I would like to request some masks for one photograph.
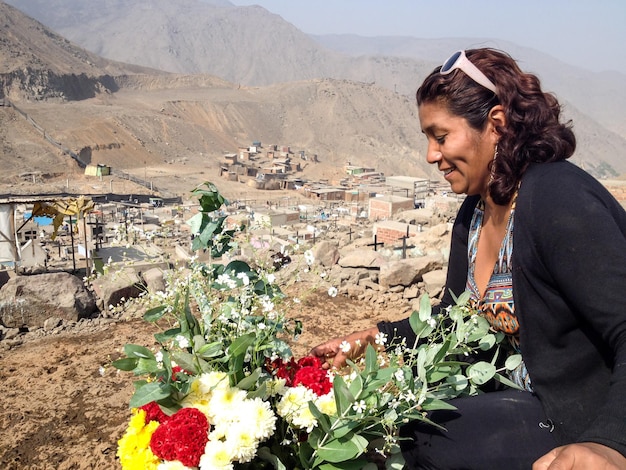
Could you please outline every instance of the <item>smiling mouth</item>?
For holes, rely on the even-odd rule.
[[[449,168],[445,170],[442,170],[444,175],[444,177],[448,175],[455,170],[455,167],[451,167],[453,168]]]

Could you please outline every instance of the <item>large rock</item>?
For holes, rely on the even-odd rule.
[[[422,280],[424,274],[428,272],[442,268],[443,262],[442,257],[434,256],[423,256],[425,257],[410,258],[396,261],[392,261],[382,265],[380,269],[379,279],[379,283],[382,287],[387,288],[397,286],[409,286]]]
[[[12,328],[29,327],[42,327],[48,318],[59,318],[63,320],[74,321],[88,317],[96,310],[96,303],[94,297],[85,287],[81,279],[69,273],[62,272],[58,273],[48,273],[29,276],[17,276],[9,280],[0,290],[0,323],[6,327]]]
[[[132,298],[138,297],[145,289],[137,272],[132,268],[125,268],[119,271],[110,272],[96,279],[92,285],[99,302],[101,302],[100,308],[104,310],[112,306],[116,306],[125,300]]]
[[[337,245],[327,241],[321,241],[314,246],[312,250],[315,260],[325,267],[331,267],[335,265],[340,258],[340,254]]]
[[[146,286],[148,292],[153,293],[160,292],[164,292],[166,288],[165,277],[164,271],[160,268],[156,267],[155,268],[151,268],[141,274],[141,275]]]
[[[374,268],[377,269],[386,262],[384,256],[374,250],[368,249],[358,249],[345,254],[339,259],[338,264],[344,268],[366,268],[370,269]]]
[[[446,281],[447,274],[447,270],[443,269],[438,269],[423,274],[424,287],[430,298],[434,298],[440,295],[444,288]]]

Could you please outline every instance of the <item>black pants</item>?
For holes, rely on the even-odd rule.
[[[458,409],[433,411],[429,415],[430,419],[444,427],[447,431],[442,431],[430,424],[416,421],[401,428],[400,435],[407,439],[400,442],[407,469],[419,470],[530,470],[534,461],[557,446],[538,398],[531,393],[514,390],[506,390],[452,400],[450,403]]]

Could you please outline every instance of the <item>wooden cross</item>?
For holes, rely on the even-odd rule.
[[[374,250],[377,251],[377,247],[380,246],[384,246],[384,242],[377,242],[377,235],[374,235],[374,243],[370,244],[367,244],[367,246],[374,246]]]
[[[415,247],[413,246],[407,246],[406,239],[407,241],[408,236],[404,236],[400,238],[402,241],[402,247],[400,248],[395,248],[397,249],[401,249],[402,251],[402,259],[406,259],[406,253],[407,249],[410,249]]]

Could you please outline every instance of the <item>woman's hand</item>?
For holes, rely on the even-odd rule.
[[[346,359],[354,360],[364,355],[367,347],[370,344],[375,345],[376,335],[380,333],[376,326],[366,330],[358,331],[346,336],[332,339],[313,348],[309,354],[319,357],[323,362],[323,368],[327,369],[331,368],[340,369],[346,365]]]
[[[591,469],[598,470],[626,470],[626,457],[613,449],[598,443],[587,442],[583,443],[571,444],[556,448],[536,461],[533,465],[532,470],[587,470]]]

